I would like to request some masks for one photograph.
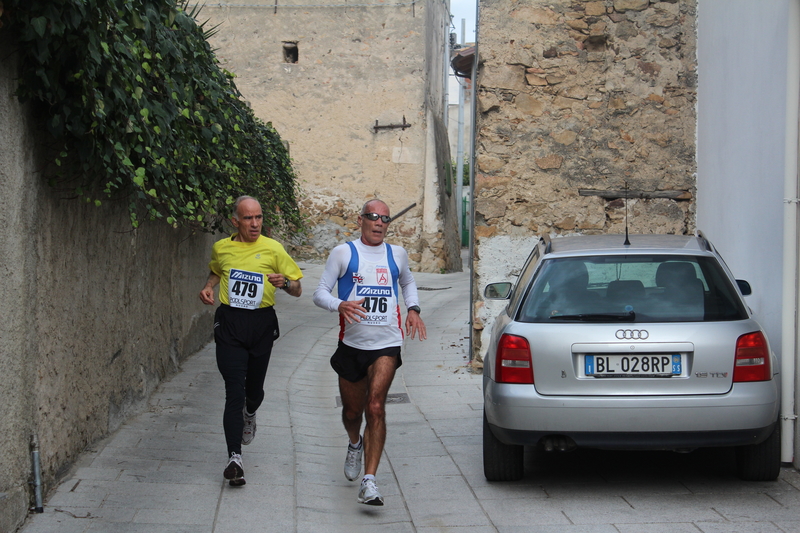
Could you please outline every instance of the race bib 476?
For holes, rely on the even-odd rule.
[[[361,319],[360,324],[367,325],[389,325],[390,313],[389,311],[394,303],[391,287],[371,286],[357,285],[356,292],[357,299],[364,298],[362,306],[366,310],[367,316]]]

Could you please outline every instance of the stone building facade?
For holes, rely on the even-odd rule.
[[[496,302],[481,301],[482,290],[487,282],[513,279],[539,234],[624,233],[626,221],[632,233],[691,233],[695,230],[696,164],[696,0],[482,0],[480,4],[478,97],[474,209],[475,227],[474,260],[473,358],[479,362],[489,333],[489,322],[500,310]]]
[[[209,26],[219,25],[212,41],[223,67],[237,74],[236,84],[259,117],[272,122],[287,143],[302,190],[301,204],[310,230],[307,239],[288,244],[296,258],[323,260],[335,245],[353,238],[357,214],[365,201],[376,196],[387,202],[393,214],[417,204],[391,225],[387,241],[407,247],[412,268],[430,272],[461,269],[456,211],[445,118],[449,9],[446,1],[347,4],[336,0],[266,4],[261,0],[239,0],[234,4],[207,4],[199,18],[209,17]]]

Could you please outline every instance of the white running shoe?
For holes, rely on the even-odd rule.
[[[349,481],[353,481],[357,479],[361,472],[362,464],[362,457],[364,446],[363,437],[361,437],[360,448],[355,448],[348,442],[348,446],[346,458],[344,466],[344,474]]]
[[[225,479],[228,479],[231,486],[240,486],[245,485],[242,458],[240,454],[232,453],[223,474]]]
[[[250,416],[246,415],[246,408],[243,408],[243,415],[244,425],[242,437],[242,445],[249,445],[253,440],[256,434],[256,413]]]
[[[375,482],[373,479],[362,479],[360,490],[358,496],[358,502],[363,504],[377,506],[383,506],[384,504],[383,498],[379,491]]]

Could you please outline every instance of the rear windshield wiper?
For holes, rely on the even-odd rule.
[[[631,322],[635,320],[635,313],[632,311],[629,312],[615,313],[595,313],[579,314],[557,315],[551,316],[549,320],[559,320],[582,321],[592,322],[615,321],[624,322],[629,321]]]

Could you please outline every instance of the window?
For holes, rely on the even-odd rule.
[[[710,257],[651,255],[624,256],[610,255],[546,260],[522,308],[519,320],[525,322],[551,322],[563,316],[565,320],[576,320],[575,315],[594,315],[589,320],[596,321],[667,322],[740,320],[747,317],[743,304],[717,261]]]
[[[283,41],[283,57],[285,63],[298,63],[299,58],[299,54],[298,43],[295,41]]]

